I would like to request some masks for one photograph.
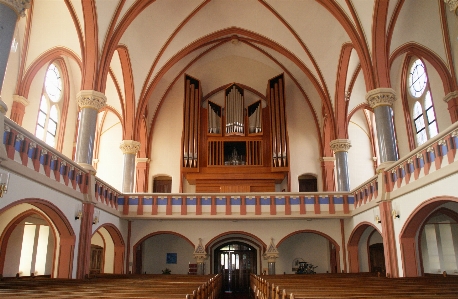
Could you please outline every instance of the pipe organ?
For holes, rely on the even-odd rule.
[[[183,157],[182,168],[198,168],[198,162],[199,134],[200,126],[200,109],[201,95],[200,82],[189,76],[185,76],[185,95],[183,115],[183,126],[184,124],[182,141]]]
[[[286,123],[283,78],[283,74],[269,81],[268,85],[267,96],[258,100],[253,97],[254,93],[248,93],[248,99],[245,89],[236,84],[231,84],[220,93],[216,93],[209,99],[201,100],[201,86],[199,81],[187,75],[185,77],[183,137],[183,155],[182,174],[189,184],[197,186],[195,192],[275,192],[275,185],[280,183],[286,178],[289,171]]]

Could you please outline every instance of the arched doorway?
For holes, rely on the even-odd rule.
[[[348,244],[348,253],[350,273],[369,272],[375,272],[386,273],[383,242],[382,235],[375,226],[368,222],[359,223],[350,236]]]
[[[188,239],[182,235],[174,232],[164,231],[157,232],[152,233],[144,237],[133,246],[133,273],[140,274],[162,274],[165,269],[171,270],[171,274],[187,274],[189,270],[189,263],[195,263],[194,255],[195,245]]]
[[[276,262],[276,273],[278,274],[282,273],[289,274],[295,273],[295,261],[304,261],[316,267],[315,270],[316,273],[336,273],[340,272],[340,246],[329,236],[321,232],[313,230],[303,230],[291,233],[285,237],[277,244],[277,248],[280,253],[280,255]]]
[[[123,273],[123,266],[125,247],[123,239],[118,229],[113,224],[104,224],[95,231],[91,239],[91,258],[90,271],[92,274],[101,273],[112,273],[119,274]]]
[[[74,246],[76,237],[72,228],[68,220],[56,206],[50,202],[40,199],[22,199],[0,209],[0,228],[1,232],[0,243],[0,270],[4,276],[8,276],[15,275],[20,272],[27,277],[29,274],[48,275],[54,278],[72,278],[72,273]],[[27,266],[22,267],[27,273],[19,269],[22,264]],[[24,255],[24,262],[21,263],[21,256]],[[33,233],[33,243],[30,239]]]
[[[403,269],[405,277],[409,277],[422,276],[425,272],[438,273],[449,270],[448,267],[458,267],[457,259],[458,249],[456,245],[458,241],[458,233],[456,225],[450,225],[458,223],[458,198],[451,197],[447,198],[434,198],[425,202],[415,209],[409,217],[403,227],[400,234],[400,243]]]
[[[214,253],[214,258],[213,273],[221,273],[223,276],[223,292],[247,293],[249,291],[250,273],[257,273],[257,252],[256,248],[244,242],[236,241],[229,241],[215,248]]]

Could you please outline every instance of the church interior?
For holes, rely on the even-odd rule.
[[[130,274],[223,275],[223,292],[248,290],[250,275],[294,275],[302,264],[315,274],[375,274],[392,278],[458,275],[458,0],[129,0],[0,0],[0,134],[4,135],[0,150],[0,277],[44,277],[77,280],[100,274]]]

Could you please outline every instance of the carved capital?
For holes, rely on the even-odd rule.
[[[458,6],[458,0],[444,0],[445,3],[448,4],[450,11],[455,11],[455,13],[456,13]]]
[[[203,245],[202,244],[202,240],[203,239],[199,238],[199,244],[197,245],[193,254],[195,259],[196,259],[197,263],[203,263],[206,258],[207,260],[207,254]]]
[[[17,15],[21,17],[25,16],[25,10],[29,8],[30,6],[30,0],[0,0],[0,4],[3,4],[10,7],[15,11]]]
[[[16,102],[20,103],[21,104],[25,107],[29,105],[30,103],[30,101],[26,98],[22,96],[18,95],[13,95],[13,101]]]
[[[139,142],[132,140],[123,140],[120,145],[120,149],[122,150],[123,154],[133,154],[135,155],[140,149],[140,142]]]
[[[267,259],[269,263],[270,262],[275,262],[278,257],[279,257],[279,253],[274,243],[273,238],[271,238],[271,242],[267,250],[264,255],[264,259]]]
[[[373,109],[379,106],[391,106],[396,99],[396,95],[394,90],[390,88],[379,88],[369,91],[366,95],[366,100],[372,109]]]
[[[106,100],[107,102],[106,96],[102,93],[92,90],[82,90],[77,94],[76,99],[77,97],[77,102],[80,108],[89,108],[94,109],[98,111],[106,106]]]
[[[333,151],[336,152],[348,152],[348,151],[351,147],[351,143],[349,139],[335,139],[330,142],[330,146]]]

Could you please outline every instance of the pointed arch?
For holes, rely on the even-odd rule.
[[[372,228],[376,231],[382,235],[378,228],[370,222],[365,221],[358,224],[353,230],[350,235],[347,246],[348,253],[349,267],[349,273],[358,273],[360,268],[359,262],[358,251],[358,246],[360,241],[363,234],[368,228]]]
[[[110,223],[105,223],[97,228],[93,235],[95,234],[102,228],[106,229],[111,237],[113,241],[114,245],[114,255],[113,274],[123,274],[123,267],[125,256],[125,243],[121,233],[118,228],[114,225]]]

